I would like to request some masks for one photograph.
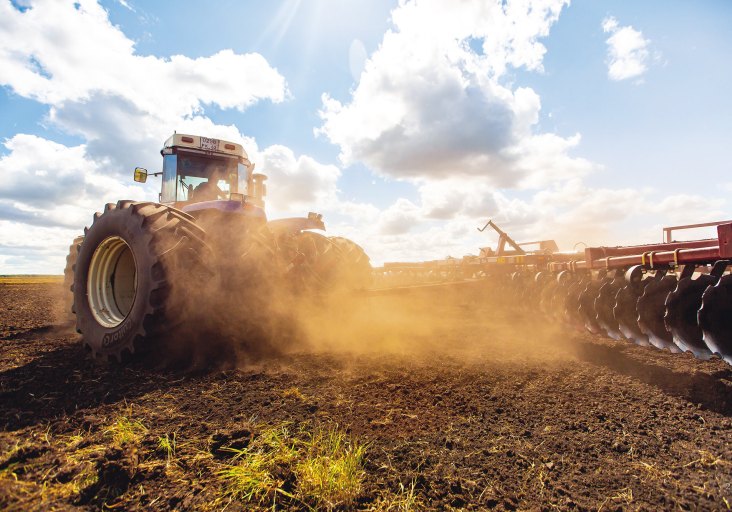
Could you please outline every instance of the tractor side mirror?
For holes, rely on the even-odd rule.
[[[143,168],[137,167],[134,171],[134,180],[135,182],[144,183],[146,182],[148,176],[148,172],[147,170]]]

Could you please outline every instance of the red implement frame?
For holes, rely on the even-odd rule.
[[[647,268],[665,268],[688,264],[711,264],[719,260],[732,258],[732,221],[720,221],[707,223],[668,227],[663,229],[665,242],[664,243],[619,247],[589,247],[585,249],[585,260],[570,262],[550,262],[550,269],[554,271],[581,269],[612,269],[629,267],[635,265],[641,265]],[[672,241],[672,233],[676,230],[698,228],[716,226],[718,235],[717,239],[712,239],[685,241]]]
[[[572,253],[554,252],[556,245],[553,241],[546,241],[518,244],[489,220],[480,232],[490,226],[500,234],[497,250],[481,249],[481,255],[432,261],[407,263],[385,263],[383,267],[374,271],[378,273],[405,272],[417,275],[430,272],[442,274],[443,278],[452,279],[458,276],[491,275],[495,272],[502,273],[518,269],[548,270],[555,272],[566,270],[572,271],[614,269],[628,268],[637,264],[649,269],[667,269],[689,264],[701,265],[712,264],[717,261],[732,259],[732,221],[723,221],[667,227],[663,229],[665,242],[643,245],[608,247],[587,247],[584,252]],[[717,226],[717,238],[686,241],[672,241],[673,231]],[[539,251],[526,252],[522,246],[540,244]]]

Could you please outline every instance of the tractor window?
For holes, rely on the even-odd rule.
[[[244,164],[240,163],[238,165],[238,181],[239,179],[238,187],[238,191],[247,195],[249,194],[248,185],[248,168]]]
[[[216,184],[221,192],[218,196],[219,200],[228,198],[230,193],[237,191],[237,162],[232,159],[213,158],[194,155],[178,154],[178,174],[176,188],[177,201],[197,201],[202,199],[196,197],[196,188],[209,181],[210,176],[217,177]],[[213,199],[216,197],[210,197],[206,199]]]
[[[166,203],[170,203],[176,201],[175,179],[176,181],[177,155],[171,154],[173,155],[165,155],[163,161],[163,177],[161,197],[161,202]]]
[[[178,175],[177,196],[177,200],[179,201],[200,200],[195,197],[195,190],[208,181],[208,179],[203,177]],[[228,198],[231,191],[231,188],[228,180],[224,179],[219,179],[216,183],[217,186],[222,193],[219,199],[224,199]]]

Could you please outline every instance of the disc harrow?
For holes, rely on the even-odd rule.
[[[581,329],[619,341],[627,340],[636,344],[677,353],[688,352],[703,360],[717,355],[732,365],[732,220],[664,228],[664,242],[631,246],[589,247],[577,252],[559,252],[553,240],[518,244],[490,220],[480,231],[490,226],[500,235],[497,249],[481,248],[481,255],[414,263],[388,263],[376,269],[374,282],[383,288],[441,283],[446,286],[461,281],[485,281],[484,291],[520,307],[542,312],[545,316],[577,329]],[[716,227],[716,238],[681,241],[673,240],[674,232],[687,229]],[[527,246],[539,246],[531,251]]]

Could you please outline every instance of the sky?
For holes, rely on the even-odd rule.
[[[477,231],[491,218],[518,241],[555,239],[563,251],[586,245],[611,245],[661,241],[662,226],[731,219],[732,161],[728,155],[732,140],[732,2],[725,0],[603,0],[441,0],[309,0],[192,2],[0,0],[0,274],[62,274],[69,245],[108,201],[156,200],[160,184],[156,178],[143,185],[132,181],[133,168],[161,169],[161,143],[175,131],[241,142],[258,171],[268,175],[267,213],[270,219],[322,212],[329,235],[347,236],[364,247],[375,266],[387,261],[420,261],[471,254],[496,243],[496,234]],[[711,231],[686,236],[714,236]]]

